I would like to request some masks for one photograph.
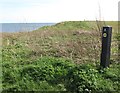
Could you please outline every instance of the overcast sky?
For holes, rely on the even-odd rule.
[[[99,12],[101,9],[101,19],[104,20],[117,21],[118,19],[118,1],[120,1],[120,0],[0,0],[0,23],[20,23],[39,22],[37,23],[46,22],[55,22],[68,21],[72,21],[89,20],[96,20],[96,18],[99,19]],[[100,9],[99,7],[100,5]]]

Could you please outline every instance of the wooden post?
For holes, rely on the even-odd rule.
[[[103,27],[102,34],[102,46],[101,57],[101,61],[100,66],[102,66],[104,68],[109,67],[110,61],[110,55],[111,41],[112,31],[112,27],[108,26],[104,26],[106,27]]]

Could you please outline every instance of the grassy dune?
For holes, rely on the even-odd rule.
[[[117,22],[113,22],[113,21],[106,22],[106,24],[112,26],[113,28],[112,42],[111,51],[111,63],[110,68],[104,69],[100,69],[99,64],[101,48],[101,32],[98,31],[97,27],[96,22],[82,21],[70,21],[68,22],[63,22],[56,24],[52,26],[45,26],[34,31],[30,32],[7,33],[2,33],[2,69],[3,73],[2,82],[2,86],[4,91],[16,91],[14,90],[23,91],[73,91],[110,91],[116,91],[120,90],[119,87],[120,86],[119,81],[120,76],[118,72],[119,72],[119,68],[120,66],[117,60],[118,60],[118,41],[119,35],[117,34],[118,28]]]

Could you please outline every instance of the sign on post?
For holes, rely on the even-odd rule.
[[[106,27],[103,27],[102,32],[102,45],[101,58],[100,66],[102,66],[104,68],[108,67],[110,63],[110,55],[111,41],[112,31],[112,27],[108,26],[104,26]]]

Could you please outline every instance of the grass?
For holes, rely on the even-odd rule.
[[[118,28],[117,26],[117,22],[111,21],[105,23],[113,27],[112,43],[111,50],[111,63],[110,68],[104,69],[103,70],[99,68],[99,64],[101,49],[101,39],[100,34],[97,29],[96,22],[82,21],[69,21],[67,22],[63,22],[56,24],[52,26],[47,26],[40,28],[37,30],[30,32],[5,33],[2,33],[2,73],[3,71],[2,86],[4,91],[16,91],[14,90],[21,91],[57,91],[99,91],[116,91],[120,90],[119,87],[119,66],[117,52],[118,54],[118,41],[119,35],[117,35]]]
[[[46,27],[41,28],[36,31],[30,32],[17,33],[7,34],[3,35],[3,38],[5,38],[3,41],[3,47],[6,46],[15,46],[16,44],[20,44],[30,49],[31,53],[34,57],[41,56],[49,56],[70,58],[74,60],[77,64],[78,62],[77,60],[82,58],[82,60],[85,59],[87,59],[89,55],[83,54],[86,53],[88,54],[89,53],[92,57],[93,53],[90,54],[92,50],[90,49],[96,48],[96,53],[95,54],[99,51],[100,43],[99,37],[96,31],[88,25],[88,22],[61,22],[63,23],[59,23],[54,26]],[[87,30],[85,29],[89,29],[89,31]],[[94,50],[93,52],[95,52]],[[97,54],[96,56],[98,56]],[[96,44],[97,43],[99,44]]]
[[[101,46],[101,38],[99,32],[97,31],[96,24],[95,22],[90,22],[74,21],[72,22],[65,22],[59,23],[53,26],[46,26],[39,29],[35,31],[31,32],[23,32],[7,34],[8,33],[3,33],[3,47],[6,46],[15,46],[16,44],[25,46],[27,48],[31,51],[31,53],[30,55],[35,58],[35,57],[44,56],[49,56],[70,58],[74,60],[77,64],[78,63],[84,60],[93,60],[99,59]],[[111,40],[116,42],[112,42],[112,46],[113,46],[112,50],[112,54],[116,54],[114,56],[115,58],[117,51],[117,44],[114,37],[115,37],[117,30],[117,22],[106,22],[106,24],[113,26],[113,40]]]

